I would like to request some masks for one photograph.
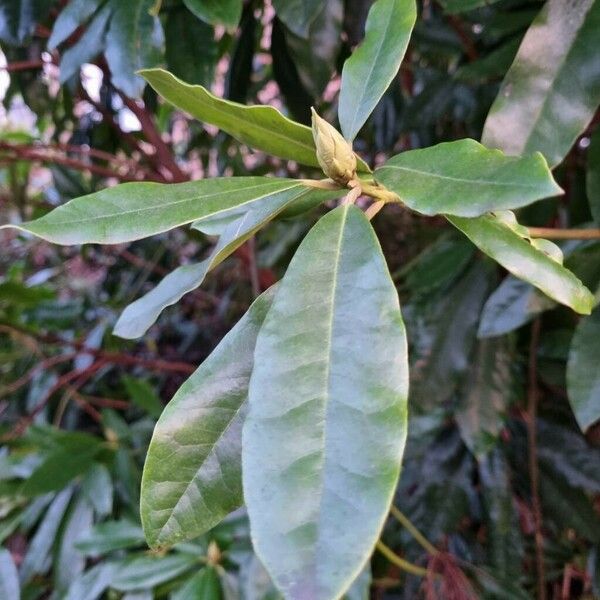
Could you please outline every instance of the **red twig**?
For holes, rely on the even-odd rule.
[[[2,70],[10,72],[42,68],[46,64],[44,60],[38,59],[39,60],[16,61],[0,67],[0,71]]]

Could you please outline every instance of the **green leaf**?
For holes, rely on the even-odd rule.
[[[117,568],[110,583],[110,587],[123,592],[139,589],[151,588],[170,580],[187,571],[199,564],[199,558],[189,554],[172,554],[165,556],[155,556],[145,555],[126,558],[117,564]]]
[[[343,66],[339,102],[339,118],[342,132],[347,140],[352,141],[364,124],[396,75],[405,53],[416,18],[416,6],[414,0],[377,0],[371,7],[366,23],[365,39],[347,60]]]
[[[221,585],[217,574],[212,567],[207,567],[202,569],[185,583],[181,588],[171,595],[171,600],[190,600],[194,599],[211,600],[221,600]]]
[[[590,144],[587,151],[587,171],[586,180],[587,194],[591,212],[595,222],[600,226],[600,127],[597,127],[590,139]]]
[[[600,419],[600,373],[598,369],[598,359],[600,355],[600,308],[596,308],[590,316],[581,319],[576,329],[572,342],[567,365],[567,388],[569,400],[575,416],[580,427],[584,432],[593,424]]]
[[[499,148],[509,154],[516,155],[538,151],[542,152],[552,167],[561,162],[578,136],[591,120],[600,101],[600,63],[596,53],[589,50],[597,46],[600,27],[600,0],[581,0],[575,4],[561,0],[549,0],[535,19],[524,38],[516,57],[506,76],[484,126],[482,141],[488,147]]]
[[[106,562],[108,563],[100,563],[74,579],[64,600],[97,600],[109,586],[112,581],[116,568],[114,563]]]
[[[66,40],[96,12],[103,0],[71,0],[61,11],[53,26],[50,38],[47,43],[48,50],[54,50],[60,44]]]
[[[340,195],[340,191],[308,189],[299,184],[285,193],[279,193],[264,197],[251,204],[250,210],[247,205],[242,205],[210,215],[212,227],[217,219],[226,220],[233,217],[237,219],[226,226],[218,242],[208,258],[202,262],[181,266],[169,274],[150,292],[127,307],[115,325],[114,334],[124,338],[134,339],[143,335],[166,307],[175,304],[187,293],[201,285],[207,273],[219,264],[248,239],[260,228],[292,204],[310,199],[319,199],[323,201]],[[200,229],[203,220],[193,225]]]
[[[241,429],[247,406],[248,384],[253,364],[253,353],[256,337],[272,300],[273,290],[261,294],[246,314],[221,342],[209,357],[182,386],[165,409],[156,426],[148,452],[142,482],[141,516],[146,538],[151,546],[168,546],[204,533],[243,503],[241,476]]]
[[[428,148],[404,152],[392,158],[375,172],[376,180],[398,195],[407,206],[425,215],[448,214],[466,217],[479,216],[491,211],[522,207],[542,198],[562,193],[561,188],[555,182],[543,156],[537,153],[524,157],[510,157],[497,150],[490,150],[470,138],[456,141],[443,143]]]
[[[159,417],[163,409],[163,405],[154,388],[148,381],[126,375],[121,378],[131,400],[140,408],[146,412],[151,416],[155,418]]]
[[[491,295],[486,302],[480,320],[478,334],[478,338],[486,338],[504,335],[519,328],[532,320],[539,314],[554,307],[555,303],[530,284],[509,274]]]
[[[486,215],[478,218],[470,219],[459,217],[447,217],[450,222],[459,229],[483,252],[495,260],[515,276],[531,283],[551,298],[570,307],[575,311],[582,314],[590,314],[595,299],[591,293],[573,273],[535,247],[504,221],[493,215]]]
[[[74,199],[40,218],[17,226],[7,225],[0,227],[15,227],[52,242],[65,245],[88,243],[114,244],[139,239],[160,233],[209,215],[215,215],[279,193],[289,198],[297,195],[301,185],[296,180],[261,177],[232,177],[207,179],[177,184],[161,184],[149,182],[127,183]]]
[[[12,600],[20,600],[20,588],[17,570],[10,552],[4,548],[0,548],[0,597]]]
[[[273,6],[279,19],[285,24],[287,28],[295,34],[301,37],[307,38],[309,34],[309,30],[310,26],[323,8],[323,4],[321,0],[273,0]]]
[[[172,74],[162,69],[141,70],[141,74],[157,93],[171,104],[201,121],[214,125],[242,143],[275,156],[320,168],[317,160],[315,147],[311,129],[287,118],[272,106],[247,106],[216,97],[200,85],[190,85],[180,80]],[[369,166],[358,158],[358,171],[369,172]]]
[[[106,517],[112,512],[113,502],[113,483],[107,467],[99,463],[94,463],[81,480],[81,492],[88,500],[93,507],[97,515],[101,517]]]
[[[129,0],[125,3],[121,0],[110,0],[113,12],[106,38],[106,59],[111,72],[111,80],[114,85],[128,96],[136,98],[141,96],[145,86],[145,82],[136,72],[141,69],[155,66],[162,61],[162,50],[164,43],[164,37],[160,21],[157,16],[153,16],[150,12],[156,0]]]
[[[397,295],[372,226],[361,211],[355,206],[340,206],[321,219],[302,242],[285,275],[258,336],[249,393],[249,412],[243,431],[243,485],[255,549],[280,590],[290,599],[327,600],[341,596],[366,563],[383,526],[398,478],[406,433],[406,403],[408,380],[406,339]]]
[[[9,45],[23,45],[33,33],[37,23],[46,17],[53,3],[53,0],[0,0],[0,40]]]
[[[440,3],[446,12],[451,14],[464,12],[495,3],[500,0],[440,0]]]
[[[117,550],[129,548],[138,547],[144,544],[144,535],[140,526],[128,520],[108,521],[98,524],[92,529],[79,538],[76,544],[77,548],[85,555],[95,557]]]
[[[178,77],[193,84],[199,84],[209,86],[213,83],[214,72],[218,56],[218,49],[213,28],[202,21],[193,17],[186,9],[173,9],[168,12],[165,25],[166,51],[165,57],[169,69]]]
[[[213,25],[222,25],[231,30],[234,30],[238,24],[242,13],[242,0],[184,0],[184,3],[191,12],[207,23]]]

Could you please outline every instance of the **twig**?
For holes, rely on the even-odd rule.
[[[532,324],[531,338],[529,350],[528,381],[528,408],[527,413],[528,453],[529,471],[531,490],[531,500],[535,532],[534,532],[537,578],[538,600],[546,600],[545,573],[543,549],[542,516],[539,494],[539,473],[537,461],[536,423],[537,417],[538,392],[537,377],[537,352],[540,335],[541,322],[538,317]]]
[[[534,227],[528,227],[530,236],[536,238],[559,239],[600,239],[600,228],[596,229],[561,229]]]
[[[390,513],[414,538],[426,551],[433,556],[439,552],[437,548],[430,542],[425,537],[408,518],[407,516],[396,507],[393,504],[390,508]]]
[[[429,573],[427,569],[414,564],[398,556],[387,546],[380,540],[376,544],[377,551],[378,549],[390,562],[404,571],[417,576],[424,577]]]
[[[4,71],[11,72],[34,69],[38,69],[43,67],[47,63],[43,60],[39,59],[37,60],[17,61],[10,63],[6,65],[0,66],[0,71]]]

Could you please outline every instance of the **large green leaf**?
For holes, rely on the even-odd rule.
[[[200,85],[189,85],[163,69],[150,69],[141,72],[146,81],[164,98],[170,103],[201,121],[215,125],[242,143],[285,159],[295,160],[303,164],[319,167],[316,157],[311,129],[288,119],[272,106],[246,106],[216,97]]]
[[[551,298],[570,307],[581,314],[590,314],[595,298],[576,276],[558,262],[537,248],[505,222],[493,215],[485,215],[477,218],[447,217],[449,221],[464,233],[482,251],[495,260],[515,276],[534,285]]]
[[[363,567],[373,549],[385,519],[397,481],[406,434],[406,403],[408,379],[406,340],[397,295],[373,229],[362,212],[354,206],[341,206],[322,218],[303,241],[289,267],[258,336],[249,393],[250,410],[243,430],[243,485],[255,549],[278,587],[288,599],[333,600],[344,592]]]
[[[425,215],[432,215],[444,213],[466,217],[476,217],[491,211],[522,207],[542,198],[562,193],[561,189],[555,182],[543,156],[537,153],[524,157],[510,157],[497,150],[490,150],[470,138],[457,141],[442,143],[428,148],[404,152],[394,157],[375,171],[375,179],[400,196],[401,200],[411,208]]]
[[[15,227],[52,242],[65,245],[87,243],[113,244],[139,239],[163,232],[206,216],[225,212],[235,207],[246,206],[264,197],[281,195],[292,198],[297,195],[301,184],[295,180],[263,177],[234,177],[208,179],[178,184],[160,184],[151,182],[127,183],[72,200],[40,218],[17,226],[7,225],[2,227]]]
[[[405,53],[416,18],[416,6],[414,0],[377,0],[371,7],[366,24],[365,39],[344,64],[339,101],[339,118],[342,132],[349,141],[353,140],[379,101],[397,73]]]
[[[310,26],[323,8],[323,4],[321,0],[273,0],[273,5],[279,18],[286,26],[291,31],[297,35],[303,37],[308,37]]]
[[[146,538],[151,546],[170,546],[180,541],[198,536],[217,524],[223,517],[243,504],[241,476],[241,428],[247,408],[248,384],[253,364],[253,352],[257,335],[272,300],[273,292],[269,290],[259,297],[244,316],[200,367],[182,386],[165,409],[156,426],[148,452],[142,482],[141,514]]]
[[[484,126],[482,141],[487,146],[501,149],[509,154],[520,154],[538,151],[543,153],[552,167],[560,163],[579,134],[585,129],[600,102],[600,60],[592,49],[598,47],[600,26],[600,0],[579,0],[573,3],[562,0],[549,0],[536,18],[525,36],[515,59],[506,76]]]
[[[162,27],[159,18],[151,14],[151,10],[156,0],[129,0],[125,3],[121,0],[110,0],[113,12],[106,38],[106,59],[111,72],[112,83],[129,97],[140,97],[145,87],[145,82],[136,72],[141,69],[155,66],[161,62],[164,39]]]
[[[590,316],[582,319],[576,328],[570,349],[567,367],[567,388],[570,403],[578,423],[582,430],[586,431],[590,426],[600,419],[600,373],[598,369],[598,363],[600,355],[600,308],[596,308]]]
[[[586,180],[587,194],[591,212],[596,223],[600,225],[600,127],[597,127],[594,133],[591,137],[587,155],[587,173]]]
[[[333,198],[342,192],[319,190],[298,185],[294,189],[295,195],[278,193],[261,199],[248,206],[236,207],[228,212],[221,212],[221,218],[226,219],[233,213],[237,218],[226,226],[218,242],[208,258],[201,262],[182,266],[169,274],[150,292],[127,307],[115,325],[114,334],[124,338],[137,338],[144,334],[156,320],[164,308],[178,302],[185,294],[200,286],[208,272],[219,264],[263,226],[293,203],[302,202],[309,198],[322,201]],[[239,209],[246,209],[240,217]]]
[[[192,12],[199,18],[212,25],[223,25],[229,29],[235,29],[239,22],[242,11],[242,0],[183,0],[188,9]]]
[[[0,597],[12,600],[20,600],[20,592],[19,581],[16,567],[10,552],[4,548],[0,548]]]

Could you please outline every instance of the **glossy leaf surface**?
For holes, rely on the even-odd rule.
[[[70,36],[91,17],[101,4],[103,0],[71,0],[59,14],[55,22],[47,45],[49,50],[53,50]]]
[[[242,0],[184,0],[184,5],[199,18],[212,25],[223,25],[229,29],[232,29],[236,27],[240,19],[242,11]]]
[[[531,283],[551,298],[570,307],[581,314],[590,314],[594,299],[592,294],[573,273],[535,247],[504,222],[492,215],[486,215],[478,218],[470,219],[458,217],[447,217],[449,221],[459,229],[482,251],[495,260],[515,276]]]
[[[388,511],[398,477],[406,433],[406,402],[408,382],[406,340],[397,295],[375,235],[365,215],[354,206],[341,206],[322,218],[302,242],[286,273],[258,337],[249,394],[250,408],[243,432],[243,483],[255,549],[278,587],[289,600],[305,598],[328,600],[339,597],[357,576],[372,551]]]
[[[338,113],[342,132],[347,140],[352,141],[364,124],[396,75],[405,53],[416,18],[416,6],[414,0],[377,0],[371,7],[366,24],[365,38],[361,44],[346,61],[343,68]]]
[[[302,37],[308,37],[310,26],[323,8],[322,0],[273,0],[273,5],[279,18],[287,27],[292,32]]]
[[[174,304],[186,294],[201,285],[208,272],[219,264],[240,246],[260,228],[292,204],[306,200],[310,198],[323,201],[337,196],[341,192],[310,189],[298,184],[292,190],[295,195],[278,193],[261,199],[248,206],[244,205],[210,216],[225,219],[234,215],[234,220],[226,226],[218,242],[208,258],[201,262],[182,266],[170,273],[150,292],[127,307],[115,325],[114,334],[124,338],[137,338],[144,334],[166,307]],[[239,216],[242,209],[246,211]]]
[[[375,171],[375,179],[400,196],[401,200],[411,208],[425,215],[448,214],[466,217],[479,216],[491,211],[521,207],[542,198],[562,193],[561,188],[554,181],[543,156],[538,153],[524,157],[510,157],[497,150],[490,150],[470,138],[457,141],[442,143],[429,148],[404,152],[394,157]]]
[[[257,335],[272,300],[272,290],[261,296],[193,375],[182,386],[165,409],[156,426],[147,456],[142,483],[141,515],[146,537],[151,547],[168,546],[204,533],[243,503],[241,476],[241,429],[247,409],[248,384],[253,365],[253,353]]]
[[[600,352],[600,309],[596,308],[590,316],[582,319],[577,326],[572,342],[567,367],[567,389],[571,406],[580,427],[584,432],[594,423],[600,419],[600,373],[598,367]]]
[[[178,184],[138,183],[127,183],[72,200],[39,219],[21,224],[15,227],[52,242],[65,245],[88,243],[112,244],[144,238],[196,220],[208,215],[214,215],[267,197],[279,194],[292,198],[298,193],[299,183],[293,180],[261,177],[233,177],[208,179]]]
[[[560,163],[580,133],[585,129],[600,102],[600,62],[596,53],[589,51],[600,43],[600,0],[579,0],[572,2],[561,0],[548,0],[524,37],[515,59],[506,76],[485,123],[482,140],[486,146],[501,149],[509,154],[520,154],[538,151],[543,153],[552,167]]]

